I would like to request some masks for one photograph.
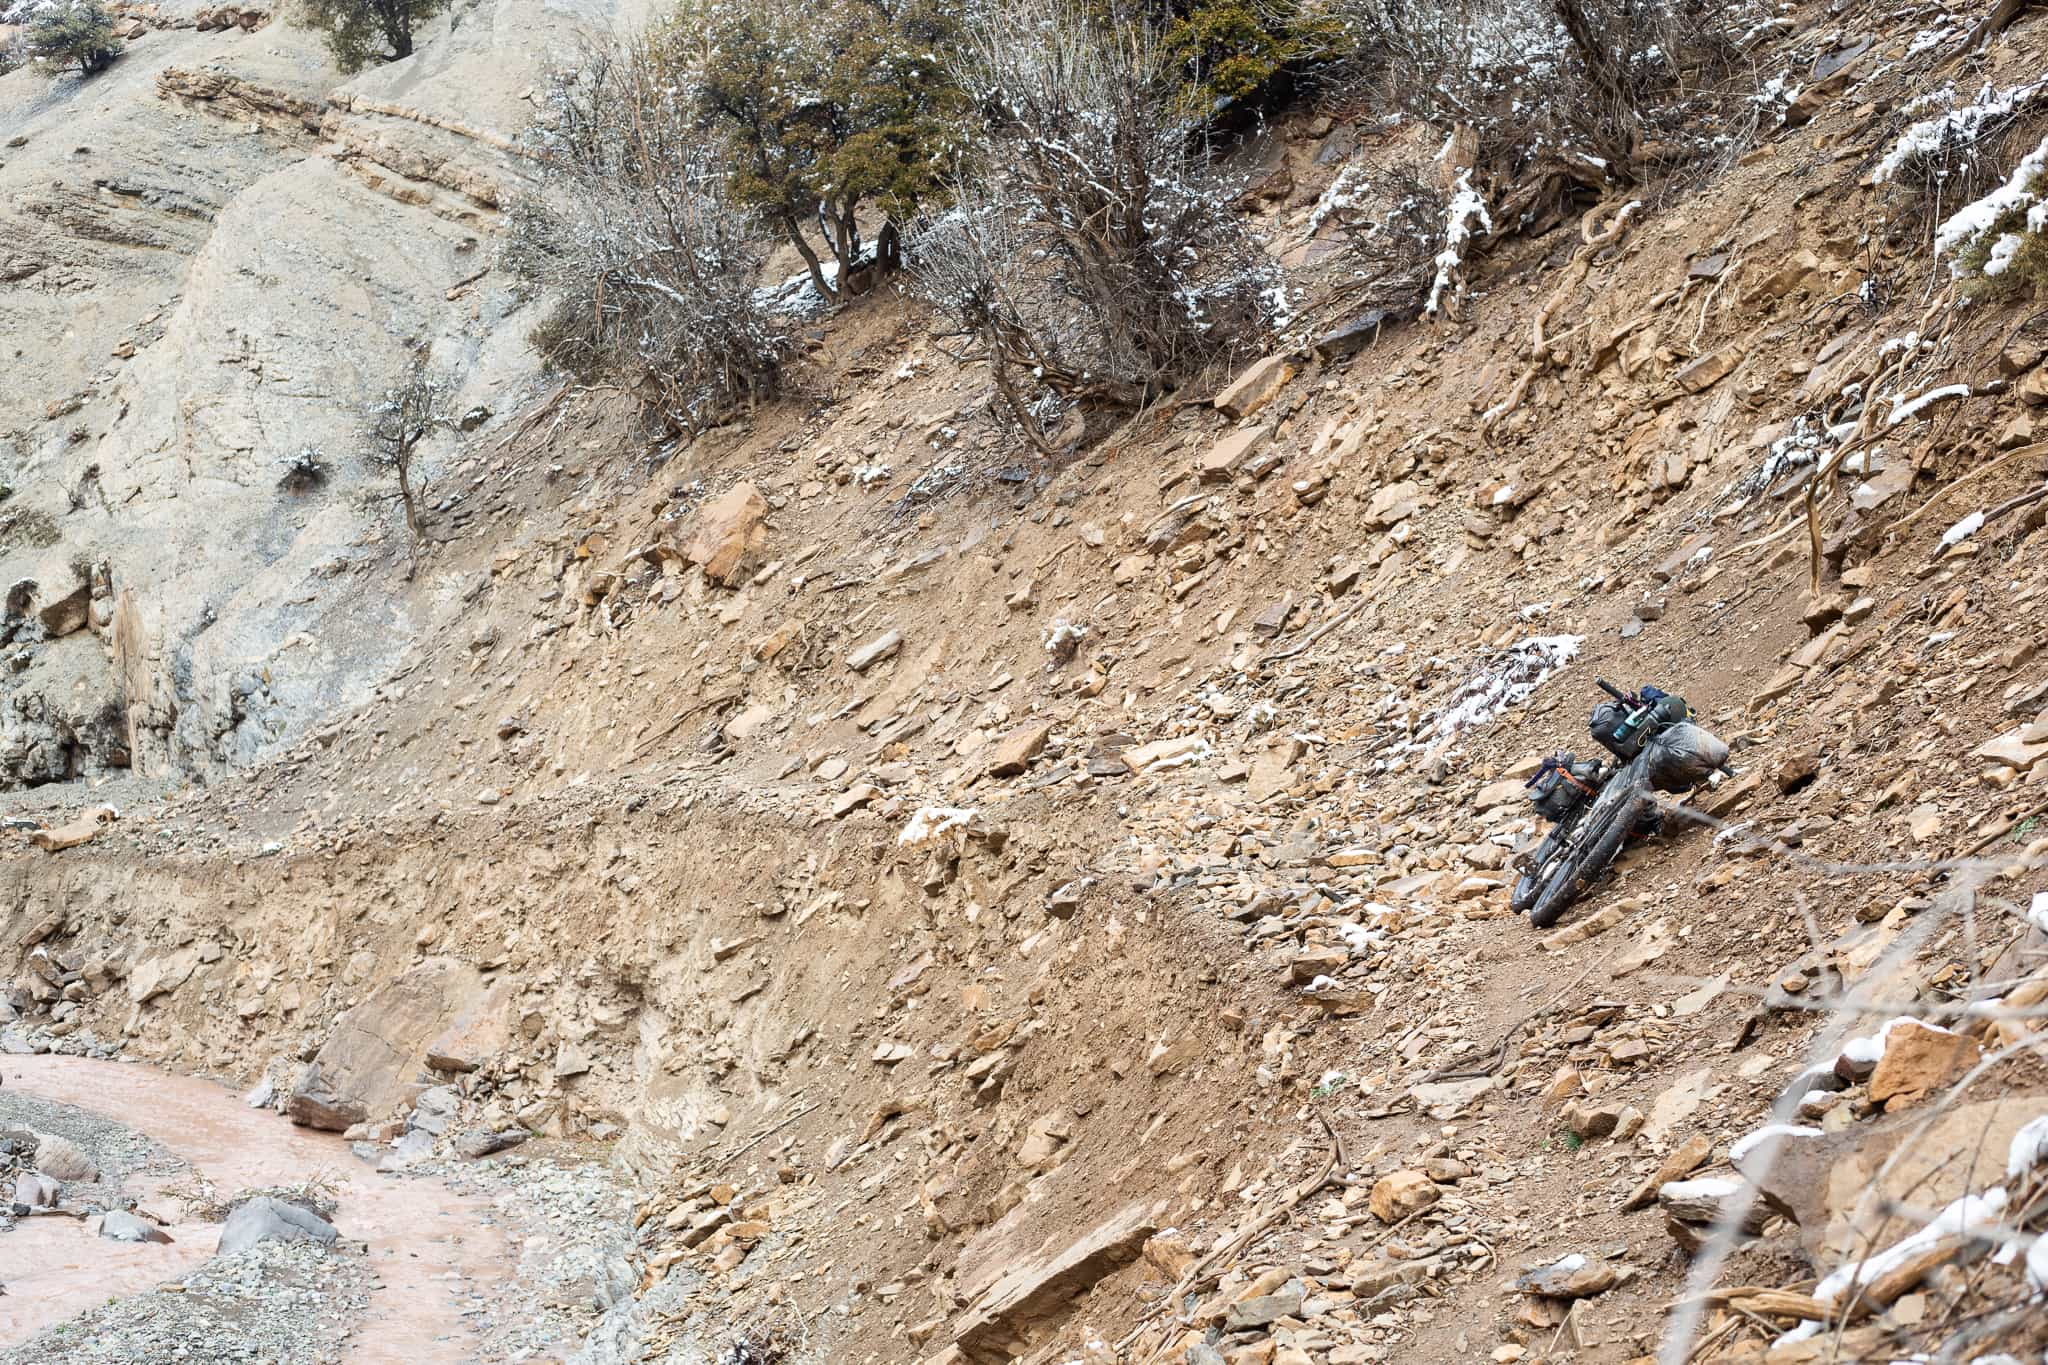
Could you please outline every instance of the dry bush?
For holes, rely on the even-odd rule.
[[[1965,289],[1971,296],[1999,298],[2048,295],[2048,135],[1989,190],[1958,209],[1935,229],[1936,249],[1952,258],[1954,272],[1966,281]]]
[[[990,362],[997,390],[1010,410],[1034,433],[1045,396],[1135,408],[1183,385],[1219,358],[1257,342],[1278,302],[1279,275],[1231,209],[1238,190],[1218,175],[1182,94],[1180,77],[1151,30],[1101,23],[1058,0],[999,0],[970,22],[954,59],[956,77],[987,123],[949,212],[921,223],[910,244],[914,292],[931,301]]]
[[[1444,128],[1469,127],[1478,133],[1481,163],[1493,174],[1514,180],[1545,161],[1567,177],[1596,187],[1610,179],[1628,184],[1650,166],[1695,163],[1716,152],[1716,123],[1754,83],[1733,79],[1743,74],[1742,51],[1771,13],[1753,0],[1722,6],[1687,0],[1332,0],[1332,12],[1343,24],[1359,82],[1384,105]]]
[[[1936,237],[1943,223],[2002,184],[2012,161],[2016,133],[2030,114],[2048,101],[2048,79],[2002,89],[1987,85],[1972,95],[1961,95],[1950,85],[1901,106],[1870,172],[1872,181],[1884,188],[1887,228],[1894,242],[1916,239],[1923,244]]]
[[[1307,231],[1312,236],[1331,223],[1344,235],[1353,265],[1353,277],[1341,290],[1346,301],[1395,316],[1410,316],[1424,311],[1436,277],[1452,200],[1430,168],[1413,164],[1356,162],[1344,168],[1313,209]]]
[[[416,572],[419,552],[424,539],[425,472],[420,462],[420,446],[435,428],[446,424],[446,383],[429,372],[424,350],[416,353],[404,381],[369,409],[368,442],[363,459],[370,472],[390,482],[388,496],[400,503],[408,530],[412,568]]]
[[[551,83],[548,110],[533,136],[546,158],[541,192],[516,204],[506,258],[518,273],[554,298],[554,312],[536,329],[535,342],[552,361],[579,375],[607,377],[640,394],[671,429],[697,431],[726,417],[735,405],[775,393],[790,346],[788,318],[775,312],[754,287],[767,252],[761,221],[731,198],[721,143],[700,127],[685,71],[661,48],[637,40],[591,49],[578,72],[561,74]]]

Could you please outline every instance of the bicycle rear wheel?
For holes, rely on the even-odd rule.
[[[1538,848],[1531,854],[1521,870],[1511,891],[1510,908],[1514,914],[1524,913],[1533,903],[1564,851],[1571,824],[1560,824],[1547,833]]]

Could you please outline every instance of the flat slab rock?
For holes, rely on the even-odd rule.
[[[1517,1278],[1516,1287],[1520,1292],[1542,1296],[1575,1299],[1595,1296],[1611,1288],[1621,1280],[1621,1273],[1614,1266],[1592,1261],[1581,1255],[1570,1255],[1555,1263],[1525,1271]]]
[[[973,1365],[1007,1365],[1015,1355],[1028,1354],[1035,1339],[1050,1330],[1062,1318],[1068,1305],[1106,1276],[1138,1259],[1145,1242],[1158,1231],[1161,1208],[1133,1204],[1066,1244],[1015,1261],[977,1296],[953,1330],[953,1347],[959,1359]]]
[[[126,1211],[114,1210],[106,1213],[101,1219],[97,1234],[102,1238],[127,1243],[170,1243],[174,1239],[158,1226]]]

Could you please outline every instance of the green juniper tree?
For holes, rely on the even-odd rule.
[[[372,64],[403,59],[414,52],[414,30],[448,7],[449,0],[305,0],[301,21],[323,33],[328,47],[341,71],[354,73]]]
[[[9,18],[21,24],[20,48],[26,58],[51,74],[74,68],[81,76],[90,76],[108,67],[118,55],[120,49],[112,34],[113,18],[99,0],[30,0],[10,11],[0,8],[0,18]]]
[[[940,57],[956,37],[957,17],[949,0],[856,0],[824,7],[791,0],[694,0],[677,13],[662,39],[694,51],[699,115],[732,146],[731,189],[737,200],[759,212],[803,256],[819,295],[831,301],[862,290],[853,268],[870,260],[894,264],[898,226],[938,193],[956,147],[964,104]],[[879,211],[884,223],[872,248],[861,239],[862,210]],[[834,268],[829,269],[807,234],[814,221]]]

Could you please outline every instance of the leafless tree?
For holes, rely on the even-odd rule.
[[[1017,415],[1046,395],[1134,408],[1185,383],[1221,355],[1258,342],[1278,298],[1278,275],[1232,212],[1237,188],[1218,174],[1153,35],[1141,26],[1105,26],[1062,0],[1001,0],[976,14],[954,58],[956,76],[988,125],[950,212],[921,224],[908,249],[916,292],[932,302],[988,358],[1000,400]]]
[[[400,502],[408,529],[412,570],[416,570],[424,534],[425,479],[418,458],[420,445],[435,427],[444,424],[445,383],[429,373],[424,353],[417,354],[402,385],[387,391],[383,400],[371,409],[370,444],[364,460],[373,472],[392,481],[392,495]]]
[[[507,261],[556,300],[556,312],[535,337],[553,360],[579,373],[604,375],[637,390],[674,429],[697,431],[724,418],[735,404],[774,393],[790,346],[790,318],[756,290],[755,280],[767,253],[761,222],[731,199],[718,141],[699,126],[679,57],[646,39],[595,46],[576,71],[561,73],[551,86],[547,113],[533,137],[547,157],[542,191],[516,206]]]

